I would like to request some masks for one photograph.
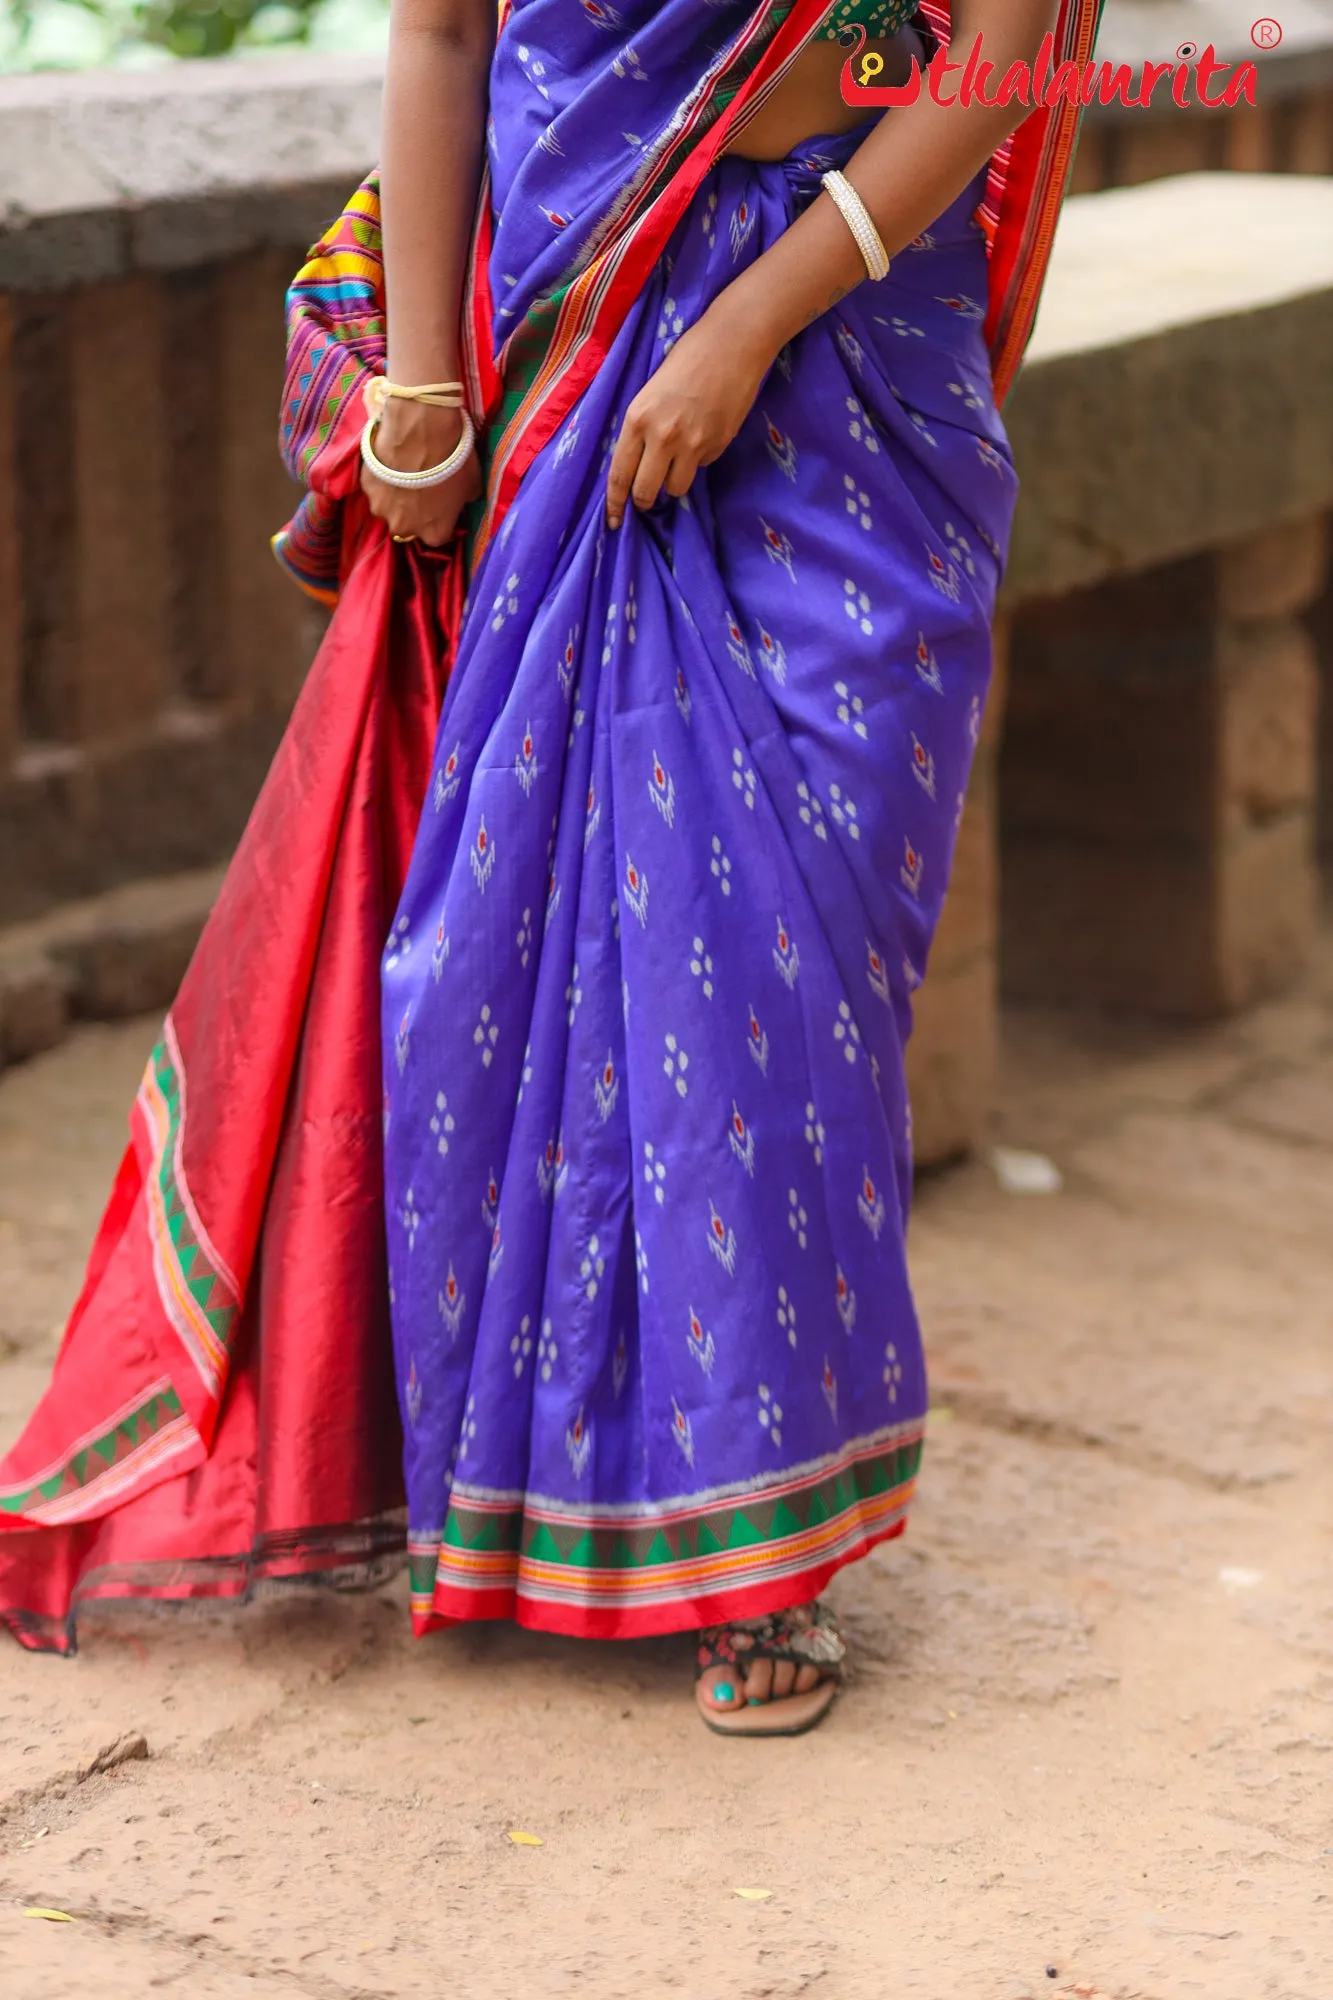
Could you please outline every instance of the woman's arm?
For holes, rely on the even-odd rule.
[[[488,78],[495,33],[494,0],[394,0],[384,92],[381,185],[388,343],[386,373],[393,383],[416,385],[461,378],[460,321],[467,253],[483,154]],[[443,485],[410,491],[390,487],[363,469],[362,483],[373,511],[397,534],[442,544],[452,534],[463,505],[479,490],[475,456]],[[460,412],[393,398],[384,411],[374,442],[377,456],[394,470],[421,470],[444,461],[461,436]]]
[[[607,518],[618,527],[630,496],[638,507],[651,506],[661,491],[684,495],[700,465],[713,463],[735,436],[777,355],[788,340],[844,298],[867,274],[849,227],[827,194],[821,194],[771,248],[730,285],[679,342],[630,406],[615,450],[608,478]],[[872,215],[890,258],[899,252],[946,209],[1022,119],[1022,107],[939,105],[924,90],[915,103],[891,110],[852,157],[845,172]],[[1052,0],[960,0],[954,11],[954,48],[967,50],[978,35],[998,77],[1014,61],[1032,62],[1053,14]]]

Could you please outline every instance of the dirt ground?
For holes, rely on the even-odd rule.
[[[8,2000],[167,1995],[332,2000],[688,1995],[694,2000],[784,2000],[800,1995],[976,2000],[1329,2000],[1333,1993],[1333,1454],[1333,939],[1301,993],[1213,1031],[1171,1035],[1022,1016],[1009,1022],[1001,1138],[1051,1155],[1066,1176],[1059,1194],[1007,1194],[984,1162],[938,1176],[922,1187],[911,1242],[936,1396],[919,1504],[908,1534],[834,1585],[859,1671],[822,1731],[790,1743],[724,1742],[695,1721],[686,1641],[580,1647],[491,1627],[411,1642],[401,1582],[359,1597],[298,1596],[222,1613],[88,1615],[75,1661],[30,1656],[0,1639],[0,1993]],[[0,1438],[11,1437],[41,1385],[111,1171],[152,1024],[93,1029],[0,1082]],[[141,1732],[149,1755],[84,1775],[127,1732]]]

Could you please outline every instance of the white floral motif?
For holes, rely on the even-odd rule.
[[[602,656],[602,665],[608,665],[613,654],[617,618],[619,606],[613,601],[608,607],[604,628]]]
[[[846,511],[864,530],[869,531],[873,525],[870,496],[860,488],[851,474],[844,474],[844,483],[846,494]]]
[[[890,1404],[896,1403],[898,1395],[898,1388],[902,1378],[902,1367],[898,1360],[895,1343],[889,1342],[885,1350],[886,1360],[882,1375]]]
[[[789,1346],[794,1349],[798,1345],[796,1308],[785,1287],[779,1286],[777,1294],[777,1309],[776,1316],[779,1327],[785,1335]]]
[[[771,673],[778,686],[785,686],[787,663],[784,645],[760,623],[758,629],[761,664]]]
[[[605,1256],[601,1253],[599,1238],[594,1234],[589,1239],[587,1250],[580,1264],[580,1276],[584,1286],[585,1295],[589,1302],[595,1300],[605,1269]]]
[[[688,965],[692,975],[701,980],[701,989],[704,997],[711,1000],[714,990],[712,976],[714,968],[712,959],[705,949],[703,939],[696,936],[693,941],[692,955]]]
[[[678,664],[676,670],[674,694],[676,705],[683,721],[689,725],[692,703],[682,666]]]
[[[866,940],[867,958],[867,978],[872,991],[887,1006],[890,997],[887,967],[881,954],[870,940]]]
[[[530,1041],[525,1048],[521,1072],[520,1081],[516,1102],[521,1104],[526,1087],[532,1082],[533,1070],[531,1060],[531,1046]]]
[[[947,385],[948,391],[961,399],[964,407],[969,410],[983,409],[985,399],[975,385],[965,378],[960,382],[951,380]]]
[[[750,1178],[754,1176],[754,1161],[755,1151],[753,1134],[733,1098],[731,1115],[728,1128],[731,1150]]]
[[[572,977],[566,987],[564,996],[567,1010],[567,1024],[573,1026],[578,1009],[583,997],[582,989],[579,983],[580,969],[576,960],[572,968]]]
[[[648,882],[646,877],[627,854],[624,884],[624,896],[631,910],[642,926],[646,928],[646,908],[648,892]]]
[[[496,1045],[499,1035],[499,1026],[492,1019],[492,1011],[488,1003],[483,1003],[473,1037],[474,1045],[479,1049],[484,1067],[489,1068],[493,1060]]]
[[[405,917],[399,917],[391,932],[385,964],[387,969],[392,969],[398,964],[400,959],[409,956],[411,951],[411,941],[409,931],[409,920]]]
[[[600,822],[600,804],[594,783],[590,785],[587,797],[583,846],[586,853],[598,830]]]
[[[835,711],[838,721],[851,728],[856,735],[863,740],[868,739],[868,728],[864,720],[864,700],[858,695],[853,695],[846,681],[839,681],[834,683],[834,693],[838,698]]]
[[[708,1240],[713,1253],[729,1276],[734,1276],[737,1245],[734,1231],[726,1225],[710,1199],[709,1206],[710,1210]]]
[[[492,607],[491,628],[497,632],[502,629],[508,617],[515,615],[518,609],[518,599],[516,594],[520,579],[517,573],[511,573],[493,599]]]
[[[886,1211],[883,1194],[876,1186],[867,1169],[863,1167],[862,1180],[858,1195],[858,1212],[874,1240],[878,1241],[884,1222]]]
[[[890,324],[895,335],[900,338],[917,337],[924,338],[924,329],[905,320],[896,314],[891,320]]]
[[[566,1448],[575,1478],[581,1478],[587,1468],[591,1451],[591,1429],[585,1420],[584,1410],[581,1406],[574,1422],[566,1431]]]
[[[782,1407],[774,1399],[768,1386],[760,1383],[758,1393],[758,1406],[757,1415],[759,1424],[766,1429],[776,1447],[781,1445],[781,1433]]]
[[[444,929],[444,911],[442,910],[438,923],[434,947],[432,954],[432,972],[435,983],[440,984],[444,967],[448,960],[450,949],[450,940]]]
[[[571,698],[580,627],[574,624],[570,629],[566,644],[557,661],[557,675],[562,694],[567,701]]]
[[[765,415],[761,418],[765,427],[766,446],[770,457],[787,479],[794,482],[796,475],[797,451],[793,440]]]
[[[780,916],[777,921],[777,940],[773,955],[776,968],[789,989],[793,989],[799,972],[800,961],[797,945]]]
[[[436,1093],[434,1112],[429,1121],[429,1128],[437,1143],[437,1150],[441,1157],[448,1156],[450,1136],[455,1129],[455,1120],[453,1114],[449,1112],[447,1096],[442,1090]]]
[[[661,1206],[664,1202],[664,1187],[667,1171],[665,1162],[656,1154],[654,1147],[649,1141],[644,1143],[644,1178],[657,1204]]]
[[[835,1293],[837,1310],[845,1331],[849,1334],[854,1330],[857,1311],[856,1294],[849,1286],[841,1267],[836,1266]]]
[[[981,698],[974,694],[971,701],[967,724],[969,737],[974,747],[978,745],[981,731],[982,711]]]
[[[423,1408],[423,1387],[417,1369],[415,1356],[412,1356],[406,1386],[406,1397],[409,1422],[413,1430],[418,1426]]]
[[[844,999],[838,1003],[837,1017],[833,1026],[833,1036],[835,1043],[839,1045],[849,1063],[855,1063],[861,1044],[860,1030],[852,1016],[850,1007]]]
[[[800,1202],[797,1189],[793,1187],[789,1189],[789,1206],[788,1217],[789,1227],[795,1236],[800,1250],[806,1250],[808,1243],[808,1214],[805,1208]]]
[[[516,934],[516,941],[521,967],[526,968],[532,949],[534,934],[531,907],[523,909],[519,928]]]
[[[716,226],[716,214],[718,206],[718,194],[715,186],[710,192],[701,217],[701,227],[706,240],[711,248],[715,244]]]
[[[825,1129],[817,1117],[814,1102],[808,1102],[805,1108],[804,1137],[812,1149],[814,1162],[818,1167],[822,1162],[822,1150],[825,1139]]]
[[[945,522],[944,531],[949,554],[953,562],[970,575],[975,576],[976,568],[970,542],[965,535],[950,522]]]
[[[919,632],[918,643],[915,656],[916,670],[920,679],[936,693],[943,693],[943,682],[935,653],[928,647],[924,634]]]
[[[766,1076],[769,1056],[769,1042],[768,1037],[751,1006],[748,1010],[748,1030],[747,1043],[752,1057],[761,1074]]]
[[[805,780],[801,780],[796,787],[799,804],[799,817],[803,824],[812,830],[815,836],[822,841],[828,839],[822,804]]]
[[[635,1257],[636,1271],[643,1296],[648,1297],[650,1290],[649,1270],[646,1250],[639,1230],[635,1228]]]
[[[742,196],[732,214],[730,224],[730,237],[733,257],[735,261],[751,235],[754,225],[754,212],[747,197]]]
[[[909,838],[904,839],[904,862],[900,869],[900,878],[903,884],[913,896],[919,898],[924,869],[924,857],[913,845]]]
[[[836,1423],[837,1417],[837,1384],[827,1356],[825,1355],[821,1381],[821,1387],[831,1415]]]
[[[949,601],[956,604],[960,599],[961,585],[958,571],[952,562],[947,563],[932,549],[926,544],[926,552],[928,560],[928,575],[933,586]]]
[[[400,1075],[404,1075],[410,1052],[410,1039],[409,1028],[410,1006],[404,1013],[395,1037],[395,1059]]]
[[[533,83],[540,96],[549,99],[549,91],[540,79],[546,74],[545,66],[539,57],[534,59],[526,45],[520,44],[516,51],[518,60],[525,73]]]
[[[626,44],[613,59],[611,66],[614,74],[623,80],[628,78],[638,81],[647,80],[647,74],[633,45]]]
[[[471,867],[479,890],[484,893],[495,867],[495,849],[487,830],[484,815],[480,820],[477,833],[471,847]]]
[[[715,1358],[715,1345],[712,1334],[704,1328],[692,1305],[688,1310],[688,1333],[687,1337],[689,1349],[706,1377],[711,1376]]]
[[[860,442],[871,455],[877,455],[881,448],[879,439],[873,427],[870,417],[856,397],[850,395],[846,400],[846,408],[850,414],[849,433],[853,440]]]
[[[795,582],[792,543],[785,533],[774,529],[760,516],[760,522],[765,550],[770,559],[784,567],[792,581]]]
[[[416,1236],[422,1220],[420,1212],[416,1205],[413,1188],[409,1187],[406,1192],[400,1218],[408,1239],[409,1252],[414,1248]]]
[[[757,783],[753,769],[745,765],[744,755],[740,749],[733,749],[733,760],[732,783],[740,792],[746,808],[753,810],[755,802]]]
[[[493,1279],[503,1259],[504,1247],[501,1222],[498,1216],[492,1233],[488,1261],[488,1276]]]
[[[553,870],[549,879],[544,915],[544,934],[548,932],[561,900],[561,887]]]
[[[668,298],[664,301],[657,328],[657,337],[662,343],[663,354],[669,353],[676,340],[684,332],[684,321],[678,310],[675,298]]]
[[[637,632],[637,600],[634,582],[632,578],[627,586],[624,614],[627,642],[631,645],[636,644]]]
[[[913,731],[911,733],[913,774],[929,798],[934,799],[936,795],[935,764],[933,756],[925,747]]]
[[[648,789],[654,803],[668,828],[674,828],[675,805],[676,799],[674,782],[654,751]]]
[[[867,592],[859,589],[854,580],[847,578],[844,582],[844,611],[852,621],[858,623],[861,631],[867,635],[873,635],[874,626],[870,616],[871,602]]]
[[[731,871],[731,862],[724,850],[719,836],[715,834],[711,842],[712,853],[710,863],[710,871],[719,885],[723,895],[729,895],[731,891],[730,877]]]
[[[477,1424],[475,1416],[476,1395],[469,1395],[460,1431],[457,1455],[460,1462],[467,1457],[470,1445],[476,1440]]]
[[[558,439],[553,462],[558,466],[577,449],[579,438],[578,420],[576,415],[565,427]]]
[[[453,750],[436,773],[433,794],[435,810],[439,811],[445,803],[456,795],[461,781],[460,761],[461,743],[456,743]]]
[[[615,1071],[612,1052],[608,1051],[607,1057],[594,1082],[595,1104],[602,1123],[606,1123],[613,1112],[618,1096],[620,1080]]]
[[[742,631],[734,615],[728,612],[726,624],[728,653],[735,664],[752,680],[756,678],[749,648]]]
[[[539,769],[531,724],[529,720],[514,762],[514,771],[526,797],[530,797]]]
[[[694,1448],[692,1426],[688,1417],[680,1407],[673,1395],[671,1401],[673,1435],[688,1465],[692,1470],[694,1463]]]
[[[558,1357],[558,1344],[554,1336],[552,1319],[548,1316],[543,1322],[538,1344],[537,1364],[543,1382],[550,1382]]]
[[[860,343],[847,327],[839,321],[835,330],[835,341],[845,359],[859,376],[863,371],[864,351]]]
[[[533,1345],[531,1333],[531,1317],[525,1314],[520,1323],[518,1331],[511,1337],[510,1351],[513,1358],[513,1372],[516,1378],[521,1378],[527,1361],[531,1353]]]
[[[858,809],[854,802],[836,782],[830,785],[829,813],[836,824],[847,832],[849,838],[859,840],[861,836]]]
[[[452,1263],[450,1261],[444,1286],[438,1293],[437,1304],[441,1319],[452,1341],[458,1334],[466,1304],[466,1298],[457,1281]]]
[[[665,1037],[665,1053],[663,1063],[663,1071],[669,1081],[673,1082],[677,1095],[683,1098],[687,1093],[688,1085],[685,1073],[689,1065],[689,1055],[680,1047],[675,1033],[667,1033]]]

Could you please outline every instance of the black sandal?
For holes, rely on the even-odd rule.
[[[805,1733],[823,1719],[836,1696],[843,1677],[846,1650],[831,1612],[817,1602],[757,1618],[732,1620],[699,1633],[696,1672],[696,1702],[705,1724],[717,1733],[740,1736],[791,1736]],[[743,1683],[745,1664],[760,1659],[819,1667],[822,1678],[812,1689],[763,1701],[752,1699],[731,1707],[706,1706],[699,1685],[707,1671],[719,1665],[732,1666]]]

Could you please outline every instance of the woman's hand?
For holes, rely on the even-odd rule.
[[[397,488],[376,477],[362,462],[361,483],[372,513],[386,523],[391,534],[401,539],[415,539],[435,548],[451,540],[464,507],[481,492],[479,461],[473,450],[457,473],[440,484],[414,489]],[[373,438],[375,454],[388,468],[405,471],[425,470],[444,461],[455,448],[463,431],[459,412],[395,398],[388,403]]]
[[[732,441],[752,406],[777,351],[750,322],[741,323],[724,293],[677,342],[629,406],[613,453],[608,478],[606,520],[612,529],[621,526],[630,496],[639,509],[651,508],[663,490],[678,498],[687,492],[699,467],[715,462]]]

